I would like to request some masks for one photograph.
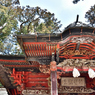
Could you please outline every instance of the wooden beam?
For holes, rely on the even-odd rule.
[[[14,67],[24,68],[22,67],[26,68],[37,67],[39,67],[39,65],[38,65],[4,65],[4,67],[9,67],[16,68]]]
[[[27,54],[25,53],[25,49],[24,49],[22,37],[21,36],[21,41],[20,45],[23,52],[25,56],[25,60],[28,62],[25,63],[28,63],[29,66],[30,64],[27,60]]]

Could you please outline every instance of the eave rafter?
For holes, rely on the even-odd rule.
[[[24,42],[23,44],[25,52],[25,53],[27,56],[28,57],[38,56],[42,57],[47,56],[51,56],[52,54],[52,52],[56,52],[56,47],[57,43],[53,43],[41,42]]]

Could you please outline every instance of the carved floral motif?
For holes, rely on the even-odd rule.
[[[60,87],[58,91],[60,93],[91,93],[95,92],[95,90],[91,89],[87,89],[86,87]]]
[[[68,50],[64,51],[61,55],[93,55],[94,53],[90,51],[84,50]]]
[[[92,93],[95,92],[95,90],[92,89],[88,89],[84,87],[61,87],[58,89],[58,93],[79,93],[78,95],[85,95],[83,93],[86,93],[86,95],[89,95],[89,94],[87,94],[87,93]],[[30,94],[35,94],[35,95],[37,94],[38,95],[39,94],[40,95],[41,94],[41,95],[50,95],[50,90],[24,90],[22,92],[23,95],[28,95],[29,94],[30,95]],[[81,94],[80,94],[81,93]],[[63,94],[62,94],[63,95]],[[66,95],[66,94],[65,94]],[[68,95],[68,94],[67,95]]]
[[[48,65],[40,65],[39,70],[41,71],[39,72],[46,73],[50,73],[50,66]]]
[[[74,37],[70,40],[74,43],[90,43],[94,40],[90,37]]]
[[[65,60],[57,65],[58,66],[62,66],[60,67],[65,66],[95,66],[95,60],[82,59],[67,59]]]
[[[57,70],[56,61],[52,61],[50,64],[50,70],[52,71],[56,71]]]
[[[49,94],[50,92],[50,90],[24,90],[23,89],[22,94],[24,95],[28,94],[26,95],[35,94],[35,95],[38,94],[45,95],[43,94],[47,95],[51,95]]]

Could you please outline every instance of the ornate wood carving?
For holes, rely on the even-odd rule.
[[[31,95],[29,94],[36,95],[50,95],[50,90],[23,90],[22,93],[24,95]]]
[[[69,50],[71,49],[67,50],[60,54],[61,55],[91,55],[95,54],[95,53],[91,52],[93,51],[81,50]]]
[[[95,66],[95,60],[82,59],[67,59],[57,65],[58,66],[62,66],[60,67],[65,66],[80,66],[78,67],[83,66]]]
[[[40,65],[39,70],[41,71],[39,72],[46,73],[50,73],[50,65]]]
[[[86,87],[60,87],[58,91],[58,93],[91,93],[95,92],[95,90],[91,89],[87,89]]]
[[[84,87],[62,87],[59,89],[59,93],[91,93],[95,92],[95,90],[91,89],[88,89]]]
[[[59,95],[61,93],[91,93],[95,92],[95,90],[91,89],[88,89],[84,87],[60,87],[58,90]],[[24,95],[31,95],[29,94],[36,95],[50,95],[50,90],[23,90],[22,93]]]
[[[91,43],[93,40],[93,38],[89,37],[72,37],[71,40],[73,43]]]
[[[50,64],[50,70],[53,71],[57,71],[57,68],[56,61],[52,61]]]

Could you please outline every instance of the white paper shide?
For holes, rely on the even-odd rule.
[[[79,77],[80,76],[80,72],[75,68],[73,70],[73,77]]]
[[[88,71],[88,74],[90,78],[94,78],[95,77],[95,73],[93,69],[90,68]]]

